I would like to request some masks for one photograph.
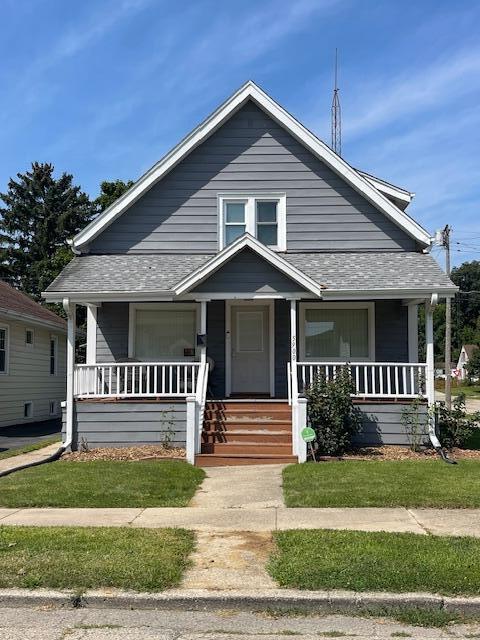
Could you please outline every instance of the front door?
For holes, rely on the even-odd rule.
[[[271,352],[270,345],[269,316],[270,310],[268,305],[256,304],[245,305],[240,304],[231,307],[231,394],[270,394],[270,362]]]

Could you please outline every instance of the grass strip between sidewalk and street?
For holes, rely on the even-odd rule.
[[[154,530],[121,528],[23,527],[0,527],[0,588],[51,588],[81,590],[108,587],[139,591],[160,591],[179,584],[194,547],[194,533],[181,529],[158,529]]]
[[[438,459],[433,460],[367,461],[350,460],[334,462],[297,464],[286,467],[283,472],[283,488],[286,507],[371,507],[480,508],[480,460],[462,460],[456,465],[449,465]]]
[[[136,507],[140,508],[153,507],[182,507],[188,504],[205,475],[204,470],[180,461],[106,461],[72,462],[59,460],[55,462],[27,469],[0,479],[0,507],[12,508],[33,507],[72,507],[81,508]]]
[[[446,595],[478,595],[480,591],[480,539],[468,537],[439,537],[405,533],[316,530],[277,531],[274,536],[277,547],[268,563],[268,571],[281,587],[315,590],[331,590],[336,589],[358,591],[411,592],[430,592]]]
[[[54,438],[46,439],[36,443],[30,444],[0,452],[0,460],[6,459],[27,453],[39,450],[55,443],[58,443],[59,448],[61,445],[61,441],[58,436]]]

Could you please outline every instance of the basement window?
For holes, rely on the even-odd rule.
[[[33,402],[29,401],[25,403],[24,404],[24,418],[31,418],[33,415]]]

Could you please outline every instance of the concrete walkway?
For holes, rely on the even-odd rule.
[[[54,454],[60,447],[60,442],[55,443],[28,453],[22,454],[1,460],[0,461],[0,472],[9,470],[26,464],[45,459]]]
[[[259,509],[271,507],[283,507],[282,470],[287,465],[247,465],[239,466],[209,467],[205,469],[207,476],[192,500],[189,506],[203,508],[236,508]]]
[[[0,509],[0,525],[51,526],[125,526],[150,528],[181,527],[205,533],[248,532],[262,532],[267,533],[278,530],[323,528],[368,531],[409,532],[425,535],[466,535],[480,537],[480,509],[416,509],[394,508],[283,508],[270,507],[261,509],[223,509],[188,507],[184,508],[107,508],[103,509],[79,508],[48,508]]]

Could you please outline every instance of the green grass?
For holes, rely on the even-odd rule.
[[[97,461],[81,462],[60,461],[24,470],[0,479],[0,507],[185,507],[206,475],[201,469],[180,461],[139,461],[127,462]]]
[[[58,442],[59,448],[61,443],[58,437],[54,437],[56,438],[47,439],[37,443],[28,445],[21,447],[7,450],[0,453],[0,460],[31,452],[45,447]]]
[[[277,547],[270,560],[267,568],[274,579],[283,587],[317,590],[344,589],[358,591],[418,592],[422,591],[453,595],[478,595],[480,591],[480,539],[465,537],[438,537],[401,533],[314,530],[277,531],[274,535]]]
[[[429,460],[379,461],[357,461],[353,460],[336,462],[299,464],[286,467],[283,473],[283,487],[285,502],[288,507],[397,507],[475,508],[480,507],[480,460],[461,460],[458,465],[449,465],[437,458]]]
[[[451,390],[453,397],[463,392],[467,398],[480,398],[480,386],[477,384],[473,384],[469,385],[465,384],[456,384],[453,380]],[[442,379],[435,379],[435,389],[444,393],[445,389],[445,381]]]
[[[0,588],[35,588],[39,587],[81,590],[105,587],[112,587],[138,591],[159,591],[179,584],[188,562],[188,558],[194,547],[194,536],[192,532],[180,529],[77,528],[65,527],[0,527]]]

